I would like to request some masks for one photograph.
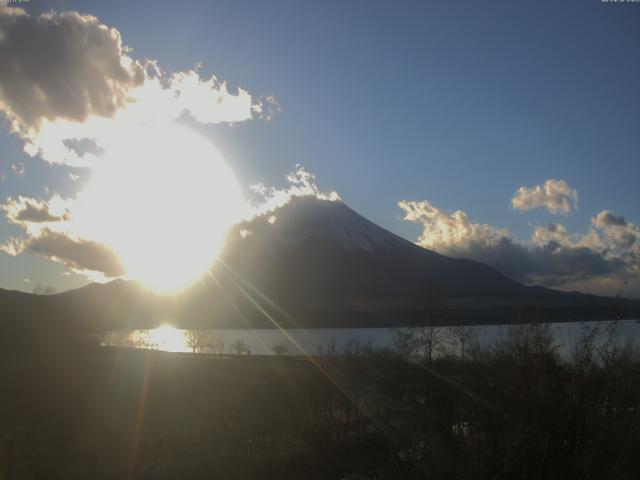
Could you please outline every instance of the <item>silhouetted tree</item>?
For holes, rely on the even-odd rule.
[[[224,353],[226,344],[226,339],[222,333],[214,333],[209,346],[213,354],[218,354],[220,355]]]
[[[435,352],[442,348],[447,336],[443,326],[446,320],[446,314],[447,310],[442,287],[436,285],[428,289],[426,293],[417,300],[413,307],[414,326],[407,328],[398,328],[393,331],[395,348],[405,356],[422,358],[428,364],[432,364]]]
[[[192,353],[202,352],[203,350],[208,348],[211,349],[212,345],[206,332],[199,330],[187,330],[185,333],[185,342],[188,347],[192,349]]]
[[[239,355],[246,353],[249,351],[249,347],[247,343],[242,339],[236,339],[231,345],[232,350],[234,354]]]

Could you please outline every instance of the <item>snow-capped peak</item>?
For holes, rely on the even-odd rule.
[[[371,252],[381,249],[394,247],[406,241],[361,216],[340,201],[333,201],[321,200],[314,197],[302,197],[293,199],[286,205],[262,217],[255,219],[243,228],[256,233],[263,238],[267,237],[272,241],[282,242],[288,244],[296,244],[311,240],[328,240],[349,251],[361,250]]]

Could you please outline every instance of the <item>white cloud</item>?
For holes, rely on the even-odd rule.
[[[294,168],[286,177],[289,185],[284,188],[280,189],[273,187],[267,187],[261,183],[250,185],[251,191],[259,197],[255,203],[254,214],[259,215],[269,212],[286,204],[294,197],[298,197],[313,196],[319,199],[331,201],[337,201],[341,199],[338,193],[334,191],[324,192],[316,185],[316,175],[308,171],[300,164],[296,164]]]
[[[527,211],[536,208],[546,208],[551,214],[568,214],[573,209],[577,208],[578,196],[577,190],[569,186],[567,182],[563,180],[549,179],[542,185],[537,185],[533,187],[520,187],[516,192],[511,200],[511,204],[512,208],[522,211]]]
[[[490,245],[494,245],[509,235],[507,229],[498,229],[486,224],[479,224],[470,222],[465,212],[460,210],[450,213],[444,211],[434,206],[429,201],[402,201],[398,204],[405,213],[404,220],[421,224],[425,228],[416,242],[420,245],[437,250],[441,250],[453,248],[465,248],[469,243],[474,242]]]
[[[186,72],[178,72],[169,79],[170,89],[181,107],[189,112],[194,119],[202,123],[241,122],[252,118],[252,97],[247,91],[239,88],[235,96],[228,91],[226,82],[221,82],[214,76],[206,80],[201,78],[199,73],[193,70]]]

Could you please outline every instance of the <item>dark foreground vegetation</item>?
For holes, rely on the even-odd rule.
[[[289,357],[221,357],[106,348],[84,341],[27,346],[4,338],[0,358],[0,479],[212,479],[388,479],[640,479],[640,362],[636,350],[615,343],[615,327],[611,327],[611,341],[596,346],[593,335],[587,335],[571,359],[560,359],[545,326],[516,327],[504,342],[482,351],[461,331],[461,352],[454,357],[434,355],[437,340],[429,329],[398,333],[398,352],[378,352],[354,344],[346,356],[305,359]]]

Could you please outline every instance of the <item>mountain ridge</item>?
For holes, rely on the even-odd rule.
[[[49,296],[0,290],[0,312],[17,320],[29,321],[44,317],[53,324],[66,322],[81,330],[100,330],[153,327],[162,323],[214,328],[274,327],[272,320],[287,327],[358,326],[390,326],[414,323],[434,300],[445,305],[452,323],[500,323],[520,319],[523,311],[536,311],[539,318],[611,317],[630,314],[627,310],[639,310],[640,302],[558,291],[536,286],[524,286],[488,266],[471,260],[451,258],[423,248],[378,226],[340,202],[321,200],[311,197],[300,197],[277,209],[234,226],[219,259],[211,269],[211,274],[184,291],[172,296],[160,296],[133,283],[119,279],[103,285],[95,284]]]

